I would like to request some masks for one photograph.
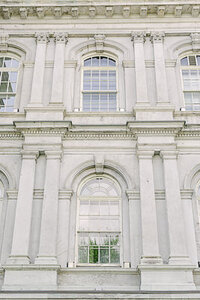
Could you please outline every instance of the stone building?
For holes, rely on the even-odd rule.
[[[0,1],[0,232],[0,299],[150,299],[200,299],[200,270],[197,265],[200,260],[200,238],[199,211],[200,189],[200,0],[129,0],[124,3],[117,0],[104,1],[32,0]]]

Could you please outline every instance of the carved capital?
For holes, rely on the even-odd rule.
[[[40,33],[36,33],[35,35],[37,43],[45,43],[49,42],[49,33],[43,32],[38,32]]]
[[[194,33],[191,33],[190,38],[191,36],[193,50],[200,50],[200,33],[196,33],[198,32]]]
[[[60,33],[54,33],[54,39],[56,43],[67,43],[68,41],[68,33],[62,32],[58,32]]]
[[[144,43],[145,41],[146,33],[144,32],[132,32],[131,35],[131,40],[135,43]]]
[[[165,35],[165,33],[163,32],[152,32],[151,35],[151,41],[154,43],[163,43]]]
[[[98,52],[102,52],[104,47],[104,45],[105,35],[101,34],[97,34],[94,36],[96,48],[97,53]]]

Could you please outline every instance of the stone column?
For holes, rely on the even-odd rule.
[[[135,269],[138,265],[140,261],[141,255],[142,238],[141,229],[141,217],[140,210],[141,212],[140,205],[140,198],[139,191],[127,190],[126,193],[128,198],[129,204],[129,216],[130,236],[130,253],[131,267]]]
[[[14,229],[12,247],[11,254],[8,260],[8,263],[19,264],[28,264],[30,260],[29,259],[29,245],[31,224],[32,214],[32,206],[33,196],[34,180],[35,172],[36,158],[38,153],[34,151],[29,151],[25,150],[27,151],[22,151],[22,164],[19,183],[18,197],[17,199],[15,220],[14,225]]]
[[[32,106],[40,106],[42,105],[43,87],[44,78],[45,66],[45,62],[46,52],[47,42],[49,41],[49,37],[48,33],[36,33],[36,37],[37,45],[36,49],[35,62],[33,75],[32,86],[30,104]]]
[[[50,104],[63,104],[63,95],[64,75],[64,68],[65,50],[65,46],[67,42],[67,36],[69,36],[65,33],[55,33],[54,36],[56,45],[55,48],[54,66],[53,73],[52,93],[51,95]]]
[[[40,239],[39,252],[37,257],[35,261],[36,264],[57,264],[56,251],[57,236],[58,216],[58,201],[59,185],[60,167],[61,151],[46,151],[46,170],[45,174],[44,195],[42,213],[41,230]]]
[[[177,164],[177,155],[176,151],[163,151],[161,152],[163,159],[164,170],[165,186],[165,190],[167,210],[168,222],[169,233],[170,249],[170,253],[169,264],[175,264],[177,265],[189,263],[189,259],[186,248],[186,235],[184,225],[183,210],[181,200],[180,190],[178,169]]]
[[[138,150],[139,166],[140,189],[141,209],[142,233],[142,253],[141,264],[148,264],[163,263],[159,253],[158,234],[157,222],[156,211],[155,194],[154,187],[153,168],[152,159],[154,151],[144,151]]]
[[[66,267],[66,263],[68,260],[68,254],[69,238],[69,234],[70,214],[70,205],[72,193],[72,191],[62,190],[64,191],[60,191],[59,198],[59,209],[58,230],[58,237],[57,248],[57,252],[60,253],[59,265],[63,266],[61,267]]]
[[[136,83],[136,85],[137,104],[149,104],[148,100],[147,89],[146,71],[145,64],[144,47],[145,37],[145,33],[141,32],[134,32],[136,33],[132,33],[132,41],[134,42],[135,62]]]
[[[163,45],[164,39],[165,34],[162,32],[156,32],[151,34],[151,39],[153,43],[154,52],[155,68],[156,86],[157,96],[157,100],[158,104],[168,104],[169,102],[168,92],[167,81],[165,64],[164,51]]]

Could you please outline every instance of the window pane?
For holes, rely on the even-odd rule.
[[[189,58],[185,57],[181,59],[181,65],[184,66],[188,66],[188,59]]]
[[[3,57],[0,57],[0,67],[4,66],[3,65]]]
[[[101,57],[100,65],[103,66],[107,66],[108,62],[108,61],[107,57]]]
[[[189,56],[189,64],[192,65],[196,65],[196,60],[195,56]]]
[[[17,60],[13,59],[12,60],[12,68],[18,68],[19,66],[19,62]]]
[[[90,245],[89,250],[89,263],[98,263],[99,259],[99,247],[97,246]]]
[[[109,66],[116,66],[116,62],[112,59],[109,58]]]
[[[100,248],[100,263],[109,263],[109,248],[101,247]]]
[[[200,56],[198,55],[196,56],[197,62],[197,63],[200,67]]]
[[[119,249],[118,247],[111,247],[110,252],[110,263],[118,263],[120,262],[120,258]]]
[[[88,263],[88,247],[79,247],[79,262],[82,263]]]
[[[92,66],[99,66],[99,57],[93,57],[92,60]]]
[[[4,62],[4,67],[11,67],[11,61],[12,59],[8,57],[5,57]]]
[[[90,57],[88,60],[87,58],[84,62],[84,66],[91,66],[91,61],[92,61]]]

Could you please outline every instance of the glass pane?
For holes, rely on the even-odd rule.
[[[89,201],[80,201],[80,215],[88,215],[89,213]]]
[[[99,215],[99,202],[97,201],[91,201],[90,204],[90,215]]]
[[[188,59],[189,58],[185,57],[181,59],[181,65],[184,66],[188,66]]]
[[[9,72],[9,80],[12,82],[16,82],[17,80],[17,72]]]
[[[88,263],[88,247],[79,247],[79,263]]]
[[[12,59],[8,57],[5,57],[4,62],[4,67],[11,67],[11,61]]]
[[[0,57],[0,67],[4,66],[3,65],[3,57]]]
[[[19,66],[19,62],[17,60],[13,59],[12,60],[12,68],[18,68]]]
[[[196,60],[195,56],[189,56],[189,64],[192,65],[196,65]]]
[[[0,86],[0,92],[2,93],[3,92],[7,92],[8,83],[1,83]]]
[[[110,252],[110,263],[120,263],[120,259],[119,248],[117,247],[111,247]]]
[[[196,56],[197,62],[197,63],[200,67],[200,55],[198,55]]]
[[[109,263],[109,248],[101,247],[100,248],[100,263]]]
[[[112,59],[109,58],[109,66],[116,66],[116,62]]]
[[[98,263],[99,259],[98,260],[99,254],[99,250],[98,246],[90,246],[89,249],[89,263]]]
[[[99,66],[99,57],[93,57],[92,60],[92,66]]]
[[[91,63],[92,59],[90,57],[88,60],[87,58],[84,62],[84,66],[91,66]]]
[[[107,66],[108,61],[107,57],[101,57],[100,64],[102,66]]]
[[[9,79],[9,73],[7,72],[2,72],[1,81],[8,81]]]

